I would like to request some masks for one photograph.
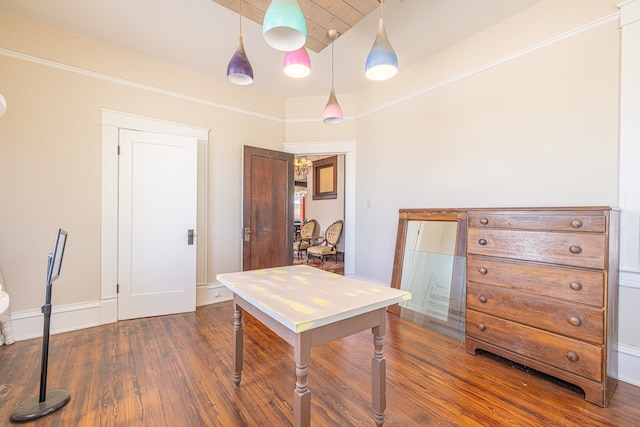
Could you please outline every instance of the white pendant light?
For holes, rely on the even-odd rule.
[[[286,52],[294,51],[303,47],[306,43],[307,31],[306,21],[302,11],[299,6],[297,0],[273,0],[264,15],[263,26],[263,36],[266,42],[272,47],[278,50]]]
[[[389,40],[384,26],[383,11],[383,2],[381,1],[379,24],[377,34],[371,50],[366,60],[365,69],[365,76],[371,80],[379,81],[389,79],[396,75],[398,68],[398,61],[397,56]]]
[[[328,31],[328,37],[332,40],[331,51],[332,58],[331,59],[331,92],[327,103],[323,111],[323,122],[326,124],[340,124],[343,120],[343,112],[339,104],[335,95],[334,84],[334,43],[338,35],[337,30],[332,29]]]

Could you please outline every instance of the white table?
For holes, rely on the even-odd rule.
[[[411,293],[338,275],[304,265],[291,266],[217,275],[217,279],[233,292],[234,316],[234,385],[239,388],[243,365],[243,340],[242,317],[243,310],[249,313],[293,346],[296,366],[296,386],[294,392],[294,426],[299,427],[310,425],[310,411],[311,393],[307,380],[311,348],[371,328],[374,338],[374,350],[372,360],[372,402],[375,423],[379,426],[383,425],[386,405],[386,362],[383,356],[383,338],[386,327],[386,307],[411,298]]]

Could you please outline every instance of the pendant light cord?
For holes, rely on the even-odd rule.
[[[336,29],[332,29],[328,31],[328,35],[331,40],[331,62],[332,84],[332,90],[334,87],[334,45],[335,41],[338,37],[338,33]]]
[[[332,52],[331,63],[332,81],[332,90],[334,87],[334,44],[335,40],[336,39],[332,40],[332,47],[331,54]]]

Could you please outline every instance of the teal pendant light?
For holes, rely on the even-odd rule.
[[[396,75],[398,68],[398,61],[397,56],[388,38],[384,25],[382,0],[381,2],[381,14],[379,20],[378,31],[372,48],[366,60],[365,69],[365,74],[368,79],[377,81],[386,80]]]
[[[307,29],[305,18],[298,4],[297,0],[272,0],[272,1],[265,14],[263,22],[263,36],[268,45],[278,50],[286,52],[294,51],[303,47],[306,43]]]

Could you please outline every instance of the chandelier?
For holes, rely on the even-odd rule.
[[[312,161],[308,159],[304,158],[294,158],[294,166],[295,176],[296,180],[304,180],[310,171],[311,171]]]

